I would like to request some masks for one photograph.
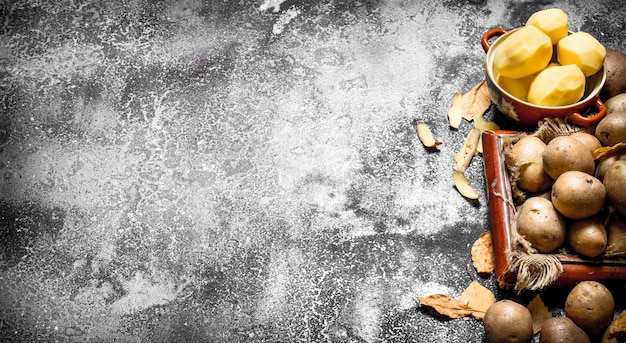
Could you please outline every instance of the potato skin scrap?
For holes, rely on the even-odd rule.
[[[449,126],[453,128],[458,129],[463,118],[463,95],[457,91],[453,96],[451,105],[448,111]]]
[[[488,110],[491,105],[491,97],[485,80],[483,80],[462,96],[462,117],[468,121],[472,120],[477,116],[482,115]]]
[[[455,171],[452,176],[453,180],[458,191],[466,198],[475,200],[480,198],[480,194],[477,193],[472,186],[469,181],[466,177],[462,172]]]
[[[463,173],[469,166],[473,157],[476,153],[481,136],[481,132],[479,128],[472,128],[468,134],[461,150],[454,156],[454,160],[456,163],[454,167],[454,171]]]
[[[492,244],[492,240],[491,231],[485,231],[473,244],[471,250],[471,255],[472,263],[474,267],[479,275],[487,275],[493,273],[495,269],[495,261],[494,252]]]
[[[422,122],[421,122],[416,125],[416,130],[419,138],[422,143],[425,147],[432,148],[442,144],[442,142],[435,140],[435,139],[428,125]]]

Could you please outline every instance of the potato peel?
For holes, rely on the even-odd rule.
[[[432,308],[440,314],[452,319],[467,317],[473,317],[476,319],[483,319],[485,312],[492,304],[496,302],[495,295],[487,288],[481,285],[476,281],[472,281],[458,299],[445,294],[435,294],[425,297],[416,296],[417,300],[424,306]]]
[[[428,125],[422,122],[416,125],[416,130],[419,138],[422,143],[425,147],[432,148],[442,144],[442,142],[435,140],[435,139]]]
[[[473,118],[474,126],[475,127],[479,129],[480,129],[481,133],[488,130],[497,130],[501,128],[494,122],[489,122],[485,120],[482,114],[478,115]],[[477,145],[477,153],[483,153],[482,146],[482,134]]]
[[[474,189],[465,175],[461,172],[456,171],[452,174],[452,178],[457,189],[465,198],[476,200],[481,197]]]
[[[453,128],[458,129],[463,118],[463,95],[457,91],[453,96],[451,105],[448,110],[448,114],[449,126]]]
[[[493,273],[495,269],[495,259],[493,247],[492,242],[492,238],[491,231],[485,231],[473,244],[471,250],[471,255],[472,263],[474,267],[479,275],[487,275]]]
[[[620,142],[612,146],[607,146],[601,147],[597,149],[593,152],[593,155],[594,159],[598,159],[605,156],[617,151],[619,151],[623,149],[626,149],[626,143],[624,143]]]
[[[488,88],[486,83],[487,82],[483,80],[462,96],[462,117],[470,122],[476,116],[484,114],[491,105],[491,99]]]
[[[476,153],[481,136],[481,132],[479,128],[475,127],[471,129],[466,138],[463,146],[461,150],[455,155],[454,160],[456,163],[454,167],[454,171],[464,173],[470,164],[473,157]]]

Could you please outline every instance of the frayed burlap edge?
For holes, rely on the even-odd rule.
[[[533,291],[543,289],[551,285],[559,278],[563,271],[563,267],[557,254],[552,254],[538,253],[526,239],[517,232],[516,224],[510,228],[511,248],[506,252],[509,263],[505,269],[504,275],[511,273],[516,275],[514,289],[520,292],[527,290]]]
[[[563,267],[557,255],[537,253],[533,253],[529,254],[524,252],[509,250],[509,256],[510,262],[505,271],[505,273],[513,272],[516,276],[516,280],[513,288],[519,292],[526,290],[533,291],[544,289],[551,285],[559,278],[563,271]]]
[[[531,134],[539,138],[547,144],[554,138],[560,136],[570,135],[579,132],[583,132],[593,134],[593,127],[581,127],[565,120],[565,119],[556,117],[558,118],[547,118],[539,122],[537,130]]]

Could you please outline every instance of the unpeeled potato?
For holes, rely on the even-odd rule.
[[[533,337],[533,322],[532,315],[526,307],[512,300],[504,299],[498,301],[489,307],[484,314],[483,325],[485,332],[485,336],[488,343],[499,343],[503,342],[514,343],[530,343]]]
[[[548,319],[542,324],[540,332],[540,343],[590,343],[590,339],[586,332],[579,327],[568,317],[553,317]]]
[[[570,136],[558,136],[549,141],[542,155],[544,168],[547,174],[556,180],[560,175],[567,171],[580,171],[589,174],[593,174],[595,170],[595,163],[592,154],[584,144],[574,137]]]
[[[626,148],[609,154],[598,159],[596,168],[594,176],[601,181],[603,181],[604,176],[609,167],[616,161],[621,160],[626,160]]]
[[[593,217],[577,220],[571,223],[567,231],[567,241],[570,248],[577,254],[587,257],[596,257],[602,254],[605,250],[607,246],[607,233],[605,227],[599,219]]]
[[[596,149],[601,148],[602,144],[598,138],[591,134],[586,132],[576,132],[570,135],[570,136],[577,139],[578,140],[586,146],[589,151],[593,154]]]
[[[605,103],[606,111],[607,115],[613,112],[626,111],[626,93],[621,93],[609,98]]]
[[[607,99],[622,93],[626,92],[626,55],[618,50],[606,48],[605,66],[607,74],[606,81],[601,93],[603,99]]]
[[[547,145],[542,140],[534,136],[524,136],[515,143],[510,150],[508,155],[511,169],[516,171],[517,177],[517,185],[521,190],[532,193],[542,192],[550,188],[554,181],[544,170],[542,155]]]
[[[593,281],[581,281],[570,291],[566,299],[565,306],[565,310],[566,316],[584,330],[592,335],[598,334],[604,331],[612,321],[615,307],[615,301],[612,294],[608,288],[599,282]]]
[[[590,217],[598,213],[604,205],[607,193],[604,184],[593,176],[579,171],[567,171],[557,178],[552,188],[551,195],[551,200],[555,208],[564,216],[571,219],[580,219]]]
[[[549,253],[561,248],[565,241],[566,237],[566,225],[563,218],[555,208],[550,200],[540,196],[535,196],[526,200],[517,211],[516,216],[517,230],[539,253]]]
[[[626,215],[626,160],[618,160],[609,167],[605,174],[602,182],[604,186],[611,205],[622,215]]]
[[[621,142],[626,143],[626,111],[616,111],[606,115],[598,124],[595,129],[595,135],[604,145],[611,146]]]
[[[607,243],[606,254],[608,257],[619,256],[626,256],[626,217],[622,216],[617,212],[613,212],[608,218],[606,223],[607,239]]]

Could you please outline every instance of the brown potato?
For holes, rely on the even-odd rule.
[[[577,139],[571,136],[559,136],[552,139],[547,145],[542,155],[543,162],[546,173],[556,180],[562,174],[567,171],[580,171],[592,175],[595,169],[595,163],[592,155],[584,144]]]
[[[571,137],[575,138],[585,145],[592,155],[596,149],[601,147],[603,145],[602,144],[598,138],[591,134],[586,132],[577,132],[572,134],[571,133]]]
[[[610,48],[606,48],[605,66],[607,74],[605,84],[601,92],[601,96],[604,100],[610,98],[618,94],[626,92],[626,55],[620,51]]]
[[[511,168],[514,168],[517,172],[517,185],[522,190],[531,193],[541,192],[549,189],[554,181],[544,170],[542,155],[547,145],[542,140],[534,136],[524,136],[517,141],[512,147],[508,155]]]
[[[540,343],[590,343],[590,339],[586,332],[579,327],[568,317],[553,317],[548,319],[542,324],[540,334]]]
[[[604,186],[611,205],[622,215],[626,215],[626,160],[620,160],[613,163],[608,169],[605,174],[602,182]]]
[[[626,111],[626,93],[621,93],[609,98],[605,103],[606,111],[607,115],[613,112]]]
[[[607,328],[604,333],[601,339],[600,343],[621,343],[614,337],[610,337],[610,328]]]
[[[594,175],[597,178],[601,181],[603,181],[604,175],[608,169],[615,161],[620,160],[626,160],[626,150],[620,150],[615,152],[614,152],[600,158],[596,162],[596,169]]]
[[[566,235],[566,225],[564,220],[554,207],[551,201],[543,197],[536,196],[528,199],[521,206],[516,214],[516,221],[518,233],[524,237],[538,252],[545,253],[550,253],[562,247],[565,241]]]
[[[533,320],[530,311],[524,306],[512,300],[505,299],[498,301],[489,307],[484,315],[483,321],[483,325],[485,332],[485,336],[488,343],[498,343],[502,342],[515,343],[526,343],[531,342],[533,335]]]
[[[565,306],[565,315],[589,334],[594,335],[601,333],[606,329],[613,319],[615,303],[612,293],[601,283],[594,281],[581,281],[570,291],[566,299]]]
[[[567,233],[567,241],[570,248],[577,254],[587,257],[596,257],[602,254],[605,250],[607,246],[607,233],[604,226],[600,220],[594,217],[577,220],[571,223]]]
[[[607,248],[605,254],[609,257],[618,256],[622,257],[626,256],[626,217],[622,216],[617,212],[613,212],[609,217],[606,223],[607,239]]]
[[[583,172],[577,171],[567,171],[560,176],[555,182],[552,188],[551,199],[554,206],[563,216],[573,219],[580,219],[590,217],[598,213],[604,205],[607,192],[603,183],[593,176]]]
[[[597,125],[595,129],[595,135],[604,145],[611,146],[621,142],[626,143],[626,111],[618,111],[606,115]]]

